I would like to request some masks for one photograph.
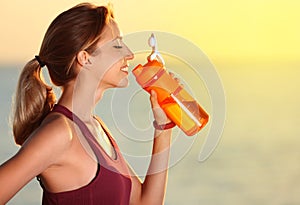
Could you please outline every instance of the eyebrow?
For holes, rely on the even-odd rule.
[[[122,40],[124,38],[121,36],[117,36],[117,37],[112,40],[114,40],[118,39]]]
[[[101,48],[103,45],[101,47],[98,48],[93,52],[94,55],[98,55],[101,50]],[[109,42],[112,42],[118,39],[122,40],[123,38],[122,36],[118,36],[116,37],[110,41]],[[107,43],[108,43],[108,42]]]

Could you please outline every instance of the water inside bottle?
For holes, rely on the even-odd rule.
[[[175,96],[166,90],[162,88],[154,86],[149,87],[145,88],[149,93],[151,89],[157,91],[158,102],[169,118],[176,124],[189,136],[196,134],[208,121],[208,115],[200,106],[196,101],[183,90]]]
[[[206,124],[208,120],[208,116],[198,104],[196,101],[183,101],[179,105],[174,98],[170,96],[170,97],[166,98],[161,104],[161,106],[169,117],[188,135],[190,136],[196,133]],[[193,117],[190,116],[192,115]]]

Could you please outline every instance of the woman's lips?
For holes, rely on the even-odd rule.
[[[127,72],[128,74],[128,65],[124,66],[122,66],[120,70],[124,72]]]

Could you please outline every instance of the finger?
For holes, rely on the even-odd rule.
[[[157,93],[153,90],[151,90],[150,93],[150,97],[151,107],[153,108],[160,107],[157,100]]]
[[[180,78],[174,76],[176,75],[172,72],[169,72],[169,74],[178,84],[182,84],[180,82]]]
[[[180,83],[180,79],[176,77],[174,77],[174,79],[179,85]]]
[[[175,76],[175,74],[174,73],[169,71],[170,72],[168,72],[171,77],[174,78]]]

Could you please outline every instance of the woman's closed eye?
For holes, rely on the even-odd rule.
[[[119,49],[123,48],[122,43],[120,38],[118,38],[116,39],[116,43],[117,45],[112,46],[117,49]]]
[[[115,47],[113,48],[120,49],[124,47],[120,45],[116,45],[112,47]]]

